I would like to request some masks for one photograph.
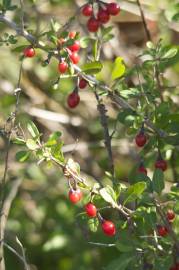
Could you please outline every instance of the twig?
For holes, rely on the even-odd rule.
[[[97,246],[109,247],[113,247],[117,245],[115,244],[110,244],[102,243],[92,242],[88,242],[88,244],[89,244]]]
[[[100,116],[101,124],[103,128],[104,134],[104,139],[105,145],[107,149],[109,161],[109,166],[113,179],[113,184],[114,182],[114,165],[112,151],[111,141],[111,137],[109,133],[108,122],[108,118],[106,114],[107,111],[104,104],[103,105],[102,100],[100,100],[99,96],[96,90],[95,91],[94,93],[97,101],[97,108],[99,112]]]
[[[7,221],[10,209],[13,201],[18,191],[19,186],[21,185],[22,179],[23,178],[19,178],[13,182],[11,188],[11,189],[3,204],[2,211],[1,210],[0,225],[0,239],[3,240],[4,238]],[[1,241],[0,246],[0,254],[1,258],[0,263],[0,268],[1,270],[5,270],[4,258],[3,253],[3,246]]]
[[[4,246],[8,249],[19,258],[19,259],[24,265],[26,267],[25,270],[29,270],[28,264],[27,266],[26,264],[26,260],[25,262],[24,257],[19,254],[15,249],[5,242],[3,240],[3,246]]]
[[[22,253],[23,260],[24,266],[24,270],[30,270],[28,265],[27,262],[24,248],[22,244],[18,238],[16,236],[16,241],[19,245],[21,249]]]
[[[137,1],[137,5],[138,5],[140,11],[141,17],[143,24],[146,35],[147,41],[151,41],[151,35],[147,27],[147,25],[144,14],[141,4],[140,5],[140,0],[135,0]]]

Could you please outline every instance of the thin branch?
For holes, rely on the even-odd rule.
[[[146,35],[147,41],[151,41],[152,40],[151,37],[150,31],[148,29],[144,14],[140,1],[141,0],[135,0],[137,1],[137,5],[138,5],[140,11],[141,17],[143,24]]]
[[[109,161],[109,165],[110,171],[112,175],[113,179],[113,184],[115,179],[114,174],[114,165],[112,151],[111,141],[111,137],[109,133],[108,122],[108,118],[106,114],[107,111],[104,104],[103,104],[101,99],[100,99],[98,94],[97,91],[94,91],[97,102],[97,108],[99,112],[101,122],[102,128],[103,126],[104,135],[104,139],[105,145],[107,149]]]
[[[3,246],[4,246],[14,254],[17,256],[15,257],[18,257],[21,262],[22,262],[25,267],[24,269],[26,270],[30,270],[28,265],[27,265],[26,261],[23,256],[20,255],[15,249],[5,242],[3,240]]]
[[[115,244],[110,244],[102,243],[92,242],[88,242],[88,244],[97,246],[108,247],[113,247],[117,245]]]

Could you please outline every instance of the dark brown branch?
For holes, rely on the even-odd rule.
[[[141,17],[143,24],[146,35],[147,41],[151,41],[152,40],[151,37],[150,31],[148,29],[144,14],[140,1],[141,0],[135,0],[137,1],[137,5],[138,5],[140,11]]]
[[[99,96],[95,90],[95,95],[97,102],[97,108],[99,112],[101,124],[103,128],[104,136],[104,142],[108,153],[109,163],[110,172],[111,172],[113,179],[113,183],[114,181],[114,165],[112,151],[111,141],[111,137],[109,133],[108,122],[108,116],[106,115],[107,111],[104,104],[103,105],[102,100],[100,100]]]

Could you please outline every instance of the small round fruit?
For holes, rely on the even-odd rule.
[[[85,79],[81,78],[83,79],[80,79],[79,83],[79,87],[80,89],[84,89],[88,84],[88,83]]]
[[[136,135],[135,140],[137,146],[139,147],[143,147],[145,144],[147,140],[147,139],[146,135],[142,132],[140,132],[140,133]]]
[[[116,3],[111,3],[107,4],[107,9],[109,14],[115,16],[119,14],[120,10],[120,8],[118,4]]]
[[[157,230],[159,235],[163,237],[167,235],[168,233],[168,229],[164,226],[160,226],[162,225],[158,226]]]
[[[170,208],[167,212],[167,217],[168,221],[173,221],[175,218],[175,214],[173,210],[171,209]]]
[[[70,189],[68,196],[69,196],[69,200],[74,204],[75,204],[80,201],[81,198],[79,194],[79,191],[77,190]]]
[[[82,10],[82,13],[84,16],[88,16],[87,17],[92,15],[93,13],[93,9],[91,5],[88,4],[84,6]]]
[[[34,48],[30,47],[28,47],[24,49],[24,53],[23,51],[25,57],[27,57],[31,58],[35,56],[35,52]]]
[[[96,217],[97,213],[97,211],[96,206],[92,203],[87,203],[89,204],[85,205],[85,209],[86,213],[89,217]]]
[[[80,50],[80,42],[77,40],[75,40],[73,44],[67,47],[73,52],[76,52]]]
[[[139,174],[140,173],[143,173],[147,175],[147,170],[142,164],[138,169]]]
[[[75,32],[77,31],[71,31],[71,33],[70,31],[68,35],[70,39],[74,39],[75,38],[77,33]]]
[[[77,194],[78,193],[80,201],[82,199],[83,195],[80,189],[76,189]]]
[[[98,20],[93,17],[92,17],[88,20],[87,25],[87,27],[90,33],[91,32],[97,32],[99,28],[100,24]]]
[[[165,160],[161,159],[160,159],[156,161],[155,164],[155,168],[157,169],[161,169],[162,171],[166,171],[167,169],[167,162]]]
[[[65,73],[67,71],[68,67],[68,63],[64,61],[60,62],[59,61],[58,68],[59,72],[61,73]]]
[[[69,56],[73,64],[78,64],[78,63],[80,59],[79,54],[78,56],[77,52],[72,52],[71,56],[70,54]]]
[[[110,16],[107,10],[102,9],[101,8],[98,12],[97,16],[100,23],[104,24],[108,22],[110,20]]]
[[[80,97],[77,92],[71,92],[73,93],[69,94],[67,101],[67,103],[70,108],[74,108],[78,105],[80,101]]]
[[[116,234],[116,230],[115,226],[113,222],[107,220],[103,220],[102,225],[102,229],[105,234],[109,236],[114,236]]]

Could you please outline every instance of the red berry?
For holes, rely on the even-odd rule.
[[[138,147],[143,147],[145,144],[147,140],[147,138],[145,134],[143,133],[145,132],[140,132],[140,133],[136,135],[135,140],[136,143]]]
[[[93,17],[92,17],[88,20],[87,25],[87,27],[90,33],[91,32],[97,32],[99,28],[100,24],[98,20]]]
[[[80,200],[82,196],[81,197],[81,192],[78,188],[77,190],[70,189],[68,196],[69,194],[69,200],[74,204],[75,204],[80,201]]]
[[[79,83],[79,87],[80,89],[84,89],[88,84],[88,83],[85,79],[81,78],[83,79],[80,79]]]
[[[71,54],[69,54],[69,56],[71,60],[73,63],[73,64],[77,64],[79,62],[80,58],[78,54],[76,53],[78,52],[74,52]]]
[[[80,199],[84,196],[83,195],[80,189],[77,189],[76,192],[78,193],[80,200],[82,200]]]
[[[168,229],[164,226],[160,226],[162,225],[158,226],[157,231],[158,229],[158,234],[163,237],[167,235],[168,233]]]
[[[88,205],[85,205],[86,214],[90,217],[96,217],[97,211],[96,206],[94,204],[90,203],[86,204]]]
[[[142,164],[138,169],[139,174],[140,173],[143,173],[147,175],[147,170]]]
[[[118,4],[116,3],[110,3],[108,4],[107,5],[107,9],[109,14],[114,16],[118,15],[119,11],[120,13],[120,8]]]
[[[82,10],[82,13],[84,16],[88,16],[87,17],[92,15],[93,13],[93,9],[91,5],[88,4],[84,6]]]
[[[167,212],[167,217],[168,221],[170,221],[174,220],[175,216],[175,214],[173,210],[169,209]]]
[[[64,61],[60,62],[58,65],[58,69],[60,73],[65,73],[67,71],[68,67],[68,63]]]
[[[108,22],[110,18],[110,16],[107,10],[101,9],[100,9],[97,16],[99,21],[100,22],[104,24]]]
[[[76,35],[76,31],[73,31],[69,32],[68,36],[70,37],[68,38],[74,39]]]
[[[67,103],[70,108],[74,108],[78,105],[80,101],[80,97],[77,92],[71,92],[73,93],[69,94],[67,101]]]
[[[155,168],[158,169],[162,169],[160,170],[165,171],[167,168],[167,162],[165,160],[161,159],[160,159],[156,161],[155,164]]]
[[[80,49],[80,42],[77,40],[75,41],[73,41],[75,42],[71,45],[67,47],[73,52],[81,50]]]
[[[102,223],[102,228],[104,233],[109,236],[114,236],[116,233],[116,229],[114,223],[110,221],[106,220],[105,219]]]
[[[35,52],[34,48],[30,47],[28,47],[24,49],[24,53],[23,51],[25,57],[27,57],[31,58],[35,56]]]

